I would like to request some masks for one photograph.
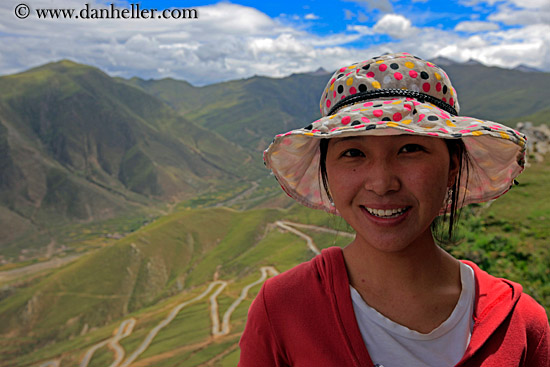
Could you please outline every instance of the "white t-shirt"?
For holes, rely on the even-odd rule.
[[[374,364],[386,367],[438,367],[455,366],[461,359],[469,343],[473,326],[473,312],[475,293],[475,282],[473,269],[462,262],[460,268],[462,290],[458,302],[449,318],[438,327],[427,334],[420,333],[390,320],[368,305],[354,288],[350,286],[352,299],[355,313],[358,324],[368,351]]]

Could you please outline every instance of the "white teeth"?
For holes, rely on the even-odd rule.
[[[380,209],[374,209],[365,207],[366,210],[371,214],[375,215],[379,217],[389,217],[396,216],[407,210],[407,208],[387,209],[386,210]]]

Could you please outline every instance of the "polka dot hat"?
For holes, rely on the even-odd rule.
[[[508,191],[514,179],[524,169],[526,141],[524,136],[515,130],[498,123],[458,115],[459,109],[458,97],[447,74],[434,64],[406,53],[399,53],[380,56],[339,69],[333,75],[322,94],[320,105],[322,117],[305,127],[277,135],[264,154],[265,165],[272,171],[285,192],[291,197],[306,206],[338,214],[336,209],[331,205],[323,187],[319,169],[319,139],[357,135],[382,135],[413,134],[448,139],[462,139],[470,157],[470,168],[468,182],[461,182],[463,205],[494,199]]]

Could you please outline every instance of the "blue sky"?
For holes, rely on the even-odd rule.
[[[86,3],[95,8],[107,7],[111,0],[26,0],[32,12],[27,19],[18,19],[13,12],[21,0],[3,0],[0,7],[0,48],[11,51],[0,54],[0,75],[19,72],[35,66],[65,58],[98,67],[111,75],[126,77],[158,78],[169,77],[188,80],[196,86],[257,75],[280,77],[299,72],[313,71],[320,67],[331,71],[342,65],[388,52],[406,51],[425,58],[446,57],[459,62],[473,59],[488,65],[512,68],[522,64],[550,72],[550,1],[546,0],[329,0],[262,1],[238,0],[221,2],[201,0],[163,1],[139,0],[141,8],[193,8],[198,10],[198,19],[170,19],[128,20],[38,19],[33,10],[53,7],[81,9]],[[114,1],[117,7],[124,8],[137,1]]]

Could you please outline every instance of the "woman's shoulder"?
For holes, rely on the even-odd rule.
[[[274,277],[267,280],[262,288],[263,297],[267,303],[272,305],[283,302],[287,302],[291,299],[292,303],[313,301],[324,295],[334,292],[335,287],[340,287],[344,284],[348,284],[347,275],[341,249],[337,247],[332,247],[322,251],[321,254],[308,261],[298,265]]]

